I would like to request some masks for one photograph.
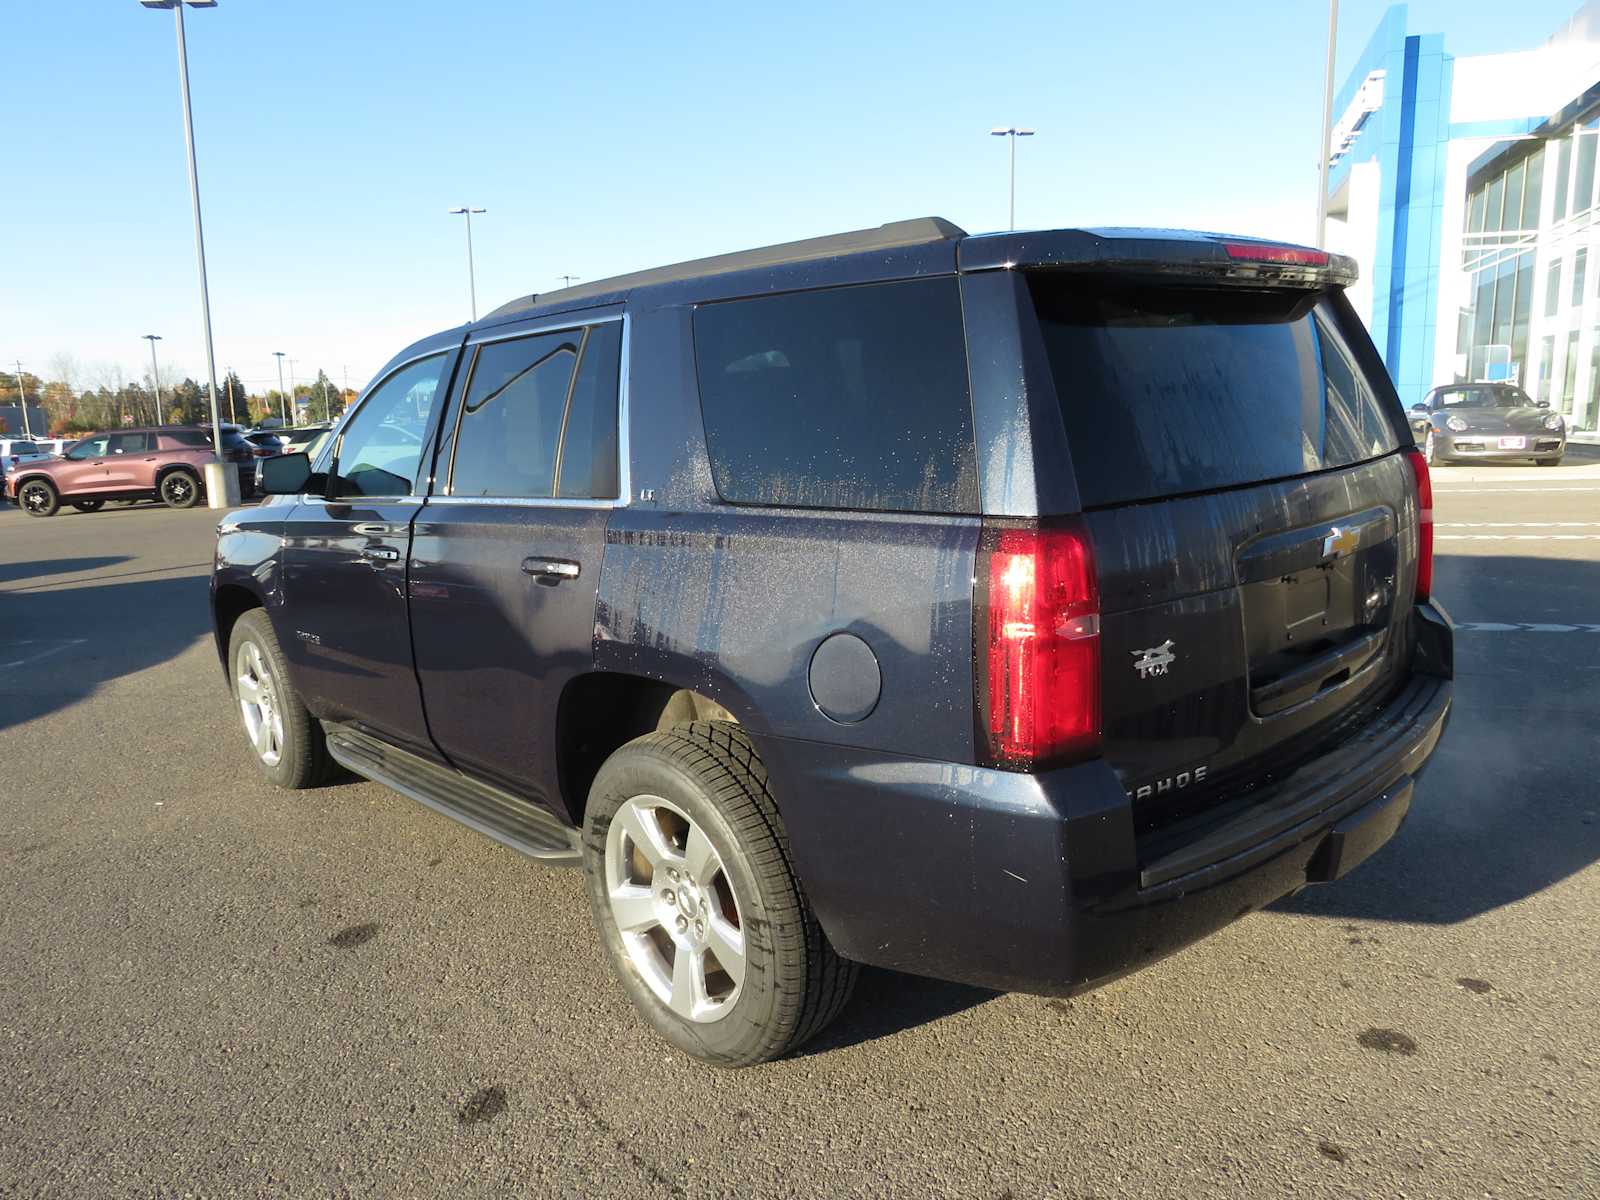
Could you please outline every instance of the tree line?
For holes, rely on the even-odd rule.
[[[67,436],[130,425],[186,425],[210,423],[205,386],[188,376],[175,383],[163,378],[159,399],[147,375],[141,382],[101,381],[92,387],[78,387],[72,378],[43,379],[25,369],[19,378],[15,373],[0,373],[0,406],[19,404],[19,395],[25,395],[30,412],[44,410],[50,436]],[[285,419],[284,394],[276,389],[250,395],[235,371],[231,371],[218,383],[219,414],[223,422],[253,427],[266,419]],[[293,403],[288,419],[292,423],[338,417],[357,393],[339,388],[321,369],[313,381],[293,387]],[[46,431],[35,428],[32,432],[43,437]]]

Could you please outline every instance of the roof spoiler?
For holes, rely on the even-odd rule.
[[[1129,272],[1144,275],[1183,277],[1228,285],[1307,288],[1348,287],[1359,277],[1354,259],[1315,248],[1245,237],[1171,230],[1123,229],[1085,229],[968,237],[960,245],[959,260],[962,271],[1026,268],[1071,269],[1087,272]]]

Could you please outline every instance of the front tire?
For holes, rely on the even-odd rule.
[[[583,852],[592,913],[615,972],[641,1016],[674,1047],[712,1066],[751,1066],[789,1053],[826,1027],[841,1012],[855,985],[859,967],[837,956],[827,941],[791,865],[787,836],[767,784],[766,769],[743,731],[728,722],[697,722],[643,736],[618,749],[603,765],[591,789],[583,828]]]
[[[33,479],[23,483],[17,491],[17,501],[22,510],[30,516],[41,517],[49,517],[55,515],[61,505],[59,495],[53,485],[42,479]]]
[[[177,470],[165,475],[158,484],[158,493],[162,501],[169,507],[177,509],[186,509],[194,506],[199,497],[200,489],[199,481],[195,475],[185,470]]]
[[[248,741],[263,774],[278,787],[294,790],[320,786],[334,773],[320,723],[311,716],[290,684],[285,661],[266,612],[258,608],[241,615],[231,631],[228,656],[230,683]]]
[[[1536,465],[1546,467],[1551,467],[1558,466],[1562,462],[1563,456],[1559,455],[1554,457],[1541,458],[1536,460]]]
[[[1431,428],[1426,435],[1424,447],[1424,455],[1429,466],[1436,466],[1445,465],[1449,460],[1442,457],[1438,450],[1438,440],[1435,432]]]

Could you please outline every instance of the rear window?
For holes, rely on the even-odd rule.
[[[707,443],[717,490],[724,500],[737,503],[825,508],[933,512],[974,512],[977,505],[975,453],[958,282],[952,278],[937,278],[779,295],[704,305],[694,315],[694,340]]]
[[[1094,507],[1257,483],[1362,462],[1398,448],[1398,432],[1325,308],[1301,294],[1166,288],[1034,276],[1030,281],[1084,505]]]
[[[39,452],[39,448],[35,443],[24,441],[15,441],[10,444],[10,453],[14,455],[32,454]]]

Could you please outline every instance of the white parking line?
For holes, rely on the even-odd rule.
[[[1454,629],[1458,632],[1525,632],[1548,633],[1600,633],[1600,624],[1516,623],[1484,622],[1455,622]]]
[[[25,652],[23,657],[12,661],[0,663],[0,670],[7,670],[35,662],[76,645],[84,644],[88,639],[66,639],[47,644],[29,640],[19,640],[4,649],[13,651],[17,648],[43,646],[43,648]]]
[[[1450,528],[1600,528],[1600,522],[1582,522],[1548,521],[1546,522],[1436,522],[1435,529]]]
[[[1581,540],[1600,540],[1600,534],[1436,534],[1436,541],[1478,540],[1495,541],[1535,541],[1558,540],[1570,541]]]
[[[1479,488],[1434,483],[1433,487],[1434,493],[1463,494],[1521,494],[1540,495],[1558,492],[1600,492],[1600,486],[1556,486],[1552,487],[1528,486],[1513,488]]]

